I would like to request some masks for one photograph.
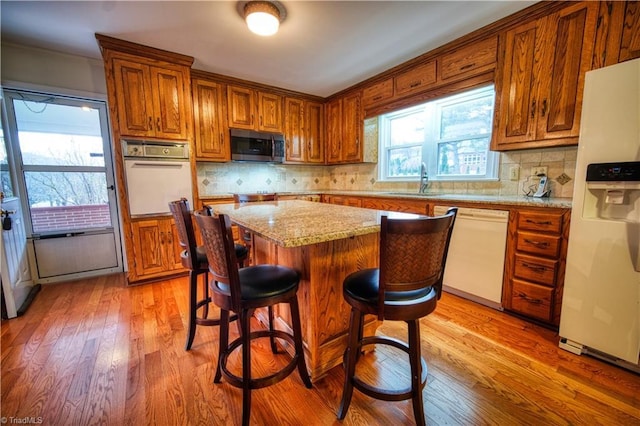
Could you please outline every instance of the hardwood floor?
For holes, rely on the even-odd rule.
[[[47,425],[129,424],[136,425],[240,424],[241,416],[241,390],[225,384],[213,384],[214,364],[217,348],[217,327],[199,328],[191,352],[184,351],[187,311],[187,278],[125,288],[123,276],[117,275],[44,286],[24,316],[1,323],[1,414],[9,422],[29,416]],[[556,333],[445,293],[434,314],[421,321],[423,355],[429,367],[428,383],[423,395],[428,425],[547,425],[552,424],[625,425],[640,424],[640,376],[592,358],[576,356],[558,348]],[[343,370],[339,366],[307,390],[296,373],[279,384],[253,392],[252,425],[337,425],[336,414],[342,390]],[[392,425],[413,423],[411,402],[377,402],[355,391],[344,425]],[[359,371],[375,380],[402,387],[406,378],[405,360],[386,348],[367,354]],[[274,362],[265,338],[254,346],[255,373],[262,373],[283,364],[286,355],[279,355]],[[404,339],[404,323],[385,322],[379,332]]]

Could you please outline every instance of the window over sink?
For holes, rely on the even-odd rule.
[[[490,151],[490,146],[495,95],[494,85],[490,85],[450,96],[433,100],[423,104],[379,116],[379,180],[396,181],[419,180],[422,162],[426,165],[429,179],[437,181],[454,180],[496,180],[498,176],[499,153]]]

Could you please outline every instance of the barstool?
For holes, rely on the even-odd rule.
[[[388,401],[412,400],[415,421],[419,425],[425,425],[422,392],[426,383],[427,371],[426,364],[421,356],[419,320],[435,310],[437,301],[441,296],[443,276],[449,244],[458,208],[450,208],[445,215],[437,217],[424,217],[405,219],[385,216],[381,217],[379,268],[365,269],[351,274],[343,281],[343,296],[351,308],[351,315],[347,349],[344,356],[345,378],[342,398],[338,413],[338,419],[344,419],[350,404],[354,387],[370,397]],[[382,389],[365,382],[354,373],[363,346],[381,344],[393,346],[409,354],[411,374],[411,388],[399,390]],[[408,343],[382,336],[363,336],[363,324],[365,314],[376,315],[379,321],[387,320],[404,321],[408,324]]]
[[[241,204],[253,202],[266,201],[277,201],[277,193],[262,193],[242,194],[238,194],[233,194],[234,202]],[[252,237],[251,233],[245,229],[240,227],[239,230],[240,236],[242,239],[249,252],[250,262],[254,261],[251,257]]]
[[[286,378],[297,367],[300,376],[306,387],[312,387],[305,361],[302,340],[302,334],[297,296],[299,273],[293,269],[277,265],[262,264],[239,269],[236,260],[230,218],[226,215],[205,216],[196,211],[195,217],[203,239],[212,279],[210,283],[213,301],[221,310],[220,336],[218,360],[214,382],[218,384],[223,376],[232,386],[243,388],[243,425],[249,425],[251,401],[251,391],[277,383]],[[251,378],[251,340],[262,337],[272,337],[285,340],[294,347],[295,352],[290,362],[278,372],[259,378]],[[250,331],[250,319],[254,310],[258,308],[269,307],[281,303],[288,303],[290,307],[292,334],[275,329]],[[242,346],[242,376],[235,375],[227,369],[227,358],[238,346]],[[240,324],[241,336],[229,343],[229,312],[237,313]]]
[[[242,204],[254,202],[271,201],[277,201],[277,193],[249,193],[243,194],[233,193],[234,202],[237,203]],[[247,257],[250,264],[254,264],[254,257],[252,251],[253,234],[244,228],[239,227],[239,235],[247,249],[248,253]],[[274,318],[273,310],[270,305],[268,308],[268,318],[270,329],[273,330]],[[271,338],[271,348],[273,353],[277,353],[277,347],[274,338]]]
[[[180,245],[183,249],[180,256],[183,267],[189,269],[189,316],[187,338],[184,350],[190,350],[194,338],[197,325],[208,326],[216,326],[220,325],[220,319],[208,319],[208,309],[210,301],[208,285],[208,264],[205,249],[197,244],[192,219],[187,199],[183,198],[179,200],[170,202],[169,206],[172,213],[177,230]],[[234,245],[236,257],[241,267],[249,254],[247,248],[241,244]],[[198,301],[197,290],[197,280],[199,274],[203,274],[203,298]],[[203,308],[202,316],[197,316],[197,310]]]

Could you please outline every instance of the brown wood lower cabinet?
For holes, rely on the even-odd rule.
[[[570,210],[550,208],[536,209],[521,208],[511,211],[505,265],[505,271],[502,302],[505,310],[517,313],[555,327],[559,325],[570,215]]]
[[[150,218],[152,219],[135,220],[131,223],[135,258],[135,269],[129,271],[129,281],[131,282],[162,277],[184,271],[180,259],[181,250],[177,230],[172,218]]]

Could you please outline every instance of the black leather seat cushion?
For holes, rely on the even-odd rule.
[[[250,300],[267,298],[283,294],[291,290],[296,288],[299,282],[299,273],[293,269],[276,265],[258,265],[239,269],[239,275],[241,286],[241,294],[243,300]],[[222,283],[218,283],[219,288],[228,293],[228,286]]]
[[[197,263],[200,265],[207,264],[208,262],[204,246],[196,246],[197,259]],[[237,259],[243,258],[247,255],[248,251],[244,245],[240,244],[235,244],[235,250]]]
[[[371,268],[355,272],[346,277],[343,286],[344,292],[356,300],[373,305],[377,305],[378,299],[379,277],[379,269],[375,268]],[[413,302],[428,295],[431,291],[431,287],[421,289],[412,291],[400,292],[386,292],[385,297],[385,301],[392,302]]]

